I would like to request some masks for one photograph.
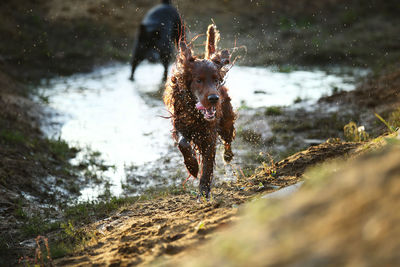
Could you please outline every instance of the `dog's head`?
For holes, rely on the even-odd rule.
[[[200,59],[193,56],[192,50],[185,42],[181,41],[179,45],[180,49],[178,57],[178,68],[183,69],[186,89],[190,90],[197,100],[196,108],[203,114],[206,120],[211,121],[216,118],[216,111],[221,102],[219,89],[222,85],[226,74],[228,70],[225,66],[230,63],[230,54],[227,50],[217,51],[217,44],[219,40],[219,34],[215,25],[209,25],[207,32],[207,39],[205,55],[205,59]]]

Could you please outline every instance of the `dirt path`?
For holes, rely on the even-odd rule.
[[[347,155],[358,147],[360,143],[331,143],[327,142],[298,153],[272,166],[267,166],[248,179],[239,181],[235,183],[223,184],[213,190],[213,198],[211,202],[198,203],[195,196],[189,194],[170,196],[147,201],[140,201],[128,207],[111,217],[93,224],[91,228],[96,230],[97,239],[95,244],[74,255],[60,259],[55,262],[57,266],[76,265],[101,265],[124,266],[162,262],[190,248],[196,248],[206,241],[217,232],[227,227],[240,218],[240,206],[251,198],[275,191],[286,186],[297,183],[300,179],[306,168],[328,159]]]

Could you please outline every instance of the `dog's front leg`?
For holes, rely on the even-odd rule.
[[[205,197],[208,199],[210,196],[211,186],[213,175],[213,170],[215,161],[216,145],[215,143],[211,143],[205,147],[200,147],[201,152],[202,156],[202,174],[200,180],[199,189],[200,197]]]
[[[179,139],[178,146],[184,158],[184,162],[187,169],[192,176],[197,177],[199,168],[194,152],[188,140],[182,136]]]
[[[234,139],[235,135],[234,123],[236,118],[236,114],[234,112],[232,107],[230,98],[228,95],[225,86],[220,89],[223,100],[221,104],[222,113],[222,117],[219,122],[218,129],[218,133],[221,137],[224,143],[225,152],[224,153],[224,158],[225,162],[230,162],[234,155],[231,148],[231,144],[233,139]]]

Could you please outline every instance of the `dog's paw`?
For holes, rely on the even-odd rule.
[[[230,149],[225,149],[224,154],[224,161],[227,163],[231,162],[231,159],[232,161],[234,155],[231,149],[229,148]]]
[[[211,192],[208,198],[199,194],[197,196],[197,203],[208,203],[213,202],[213,198]]]
[[[212,199],[211,196],[211,191],[209,187],[205,185],[201,185],[200,183],[199,190],[199,194],[198,192],[197,198],[198,202],[208,202]]]
[[[207,197],[202,194],[198,194],[197,197],[197,203],[208,203],[213,201],[213,198],[211,193],[209,193],[208,196],[209,197]]]

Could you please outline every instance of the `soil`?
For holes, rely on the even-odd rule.
[[[213,17],[222,34],[221,47],[238,47],[239,64],[254,65],[278,64],[283,72],[296,68],[296,64],[342,64],[372,68],[373,74],[353,92],[340,92],[322,99],[316,106],[299,109],[283,108],[280,114],[271,116],[266,109],[251,111],[239,119],[252,122],[256,118],[272,125],[274,136],[263,136],[263,127],[254,130],[250,124],[237,138],[265,151],[260,160],[260,166],[250,178],[240,174],[236,182],[220,184],[215,187],[212,201],[198,203],[196,197],[188,191],[148,200],[141,200],[111,215],[98,214],[90,218],[91,223],[82,228],[95,234],[91,245],[56,261],[55,265],[86,265],[90,264],[123,265],[156,263],[182,254],[188,248],[194,249],[204,244],[219,231],[231,228],[234,222],[240,221],[243,204],[266,194],[308,178],[304,174],[307,168],[337,157],[350,157],[382,146],[381,142],[351,143],[332,139],[327,142],[322,141],[332,137],[343,137],[343,126],[351,120],[366,126],[372,136],[378,136],[388,129],[372,114],[376,112],[387,118],[392,111],[400,106],[400,78],[397,60],[400,53],[399,5],[397,1],[370,1],[366,6],[361,0],[347,1],[338,0],[322,1],[304,0],[293,3],[286,1],[259,2],[242,0],[196,4],[196,9],[187,1],[175,1],[176,5],[182,14],[190,32],[190,37],[202,33]],[[85,179],[78,172],[88,164],[72,167],[69,161],[78,151],[61,140],[50,140],[44,137],[39,127],[48,116],[38,104],[30,99],[35,93],[34,86],[40,79],[90,70],[96,66],[117,60],[128,61],[135,31],[144,13],[158,1],[84,1],[34,0],[0,2],[0,14],[2,21],[0,28],[0,158],[0,256],[5,265],[14,265],[21,255],[33,255],[33,247],[24,246],[21,242],[40,234],[52,236],[50,246],[59,238],[60,224],[50,224],[63,215],[60,211],[78,192]],[[354,202],[344,194],[341,198],[344,206]],[[298,212],[311,212],[312,200]],[[324,204],[328,207],[338,199],[333,196]],[[318,213],[314,213],[310,221],[318,222]],[[283,217],[275,225],[287,225]],[[393,159],[399,155],[391,153],[386,157]],[[287,224],[289,228],[297,229],[297,224]],[[201,49],[202,35],[196,45]],[[380,190],[378,196],[385,196],[385,191]],[[267,152],[271,152],[273,160],[266,156]],[[305,242],[303,248],[309,247],[310,243]],[[291,216],[297,212],[289,209]],[[277,233],[283,228],[275,227]],[[357,185],[351,192],[358,191]],[[346,192],[340,188],[336,192]]]
[[[200,247],[194,247],[191,251],[178,256],[168,262],[162,261],[162,266],[283,266],[291,265],[310,266],[342,266],[347,265],[370,266],[397,266],[400,260],[400,256],[397,252],[400,247],[398,237],[400,233],[399,214],[392,211],[399,208],[399,185],[400,171],[399,167],[400,147],[400,140],[397,135],[397,142],[393,140],[396,145],[387,147],[383,150],[365,155],[347,162],[330,162],[305,173],[306,181],[300,190],[291,196],[278,200],[262,199],[244,208],[240,219],[229,229],[220,233],[211,241]]]
[[[331,96],[320,98],[320,103],[333,103],[336,105],[352,105],[361,108],[373,110],[378,113],[384,116],[397,107],[400,100],[400,72],[395,66],[393,70],[384,72],[376,79],[371,79],[356,90],[351,92],[342,92],[334,94]]]

